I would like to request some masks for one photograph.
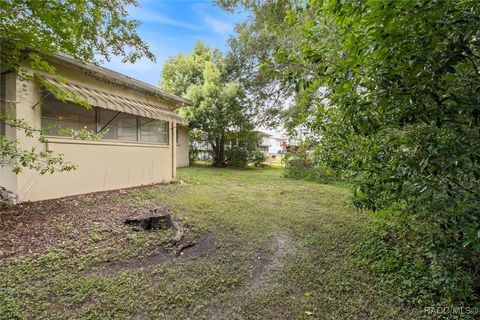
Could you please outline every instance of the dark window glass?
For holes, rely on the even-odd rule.
[[[97,108],[88,109],[70,102],[63,102],[57,99],[50,93],[44,100],[42,104],[42,127],[47,134],[55,136],[66,136],[64,129],[74,129],[72,130],[86,129],[103,135],[102,139],[108,140],[135,141],[164,144],[168,144],[168,122],[164,121],[140,117],[133,115],[105,109]]]
[[[137,141],[137,117],[134,115],[127,114],[109,110],[99,109],[99,122],[98,127],[99,133],[104,133],[103,139],[107,139],[129,141]]]
[[[62,129],[71,129],[75,130],[84,129],[94,131],[96,130],[95,119],[95,108],[87,109],[70,102],[63,102],[57,99],[51,94],[49,94],[42,103],[42,127],[48,135],[61,136],[65,135]]]
[[[168,143],[168,122],[157,120],[147,118],[139,117],[139,133],[140,141],[145,142],[157,143],[166,144]]]

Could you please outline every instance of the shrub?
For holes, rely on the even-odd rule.
[[[285,161],[285,167],[284,176],[287,178],[298,179],[302,179],[310,181],[316,181],[324,183],[329,183],[335,180],[336,178],[333,170],[322,164],[314,147],[313,142],[309,141],[302,143],[297,150],[291,150],[285,154],[284,163]]]
[[[422,217],[402,214],[382,211],[368,231],[366,239],[358,246],[358,252],[363,259],[363,263],[372,268],[380,274],[380,278],[385,288],[395,293],[399,299],[409,305],[426,306],[454,306],[475,307],[479,300],[479,285],[478,280],[480,269],[480,258],[478,254],[471,254],[470,250],[464,246],[460,237],[462,225],[451,221],[439,221],[439,217]]]
[[[226,157],[228,160],[228,166],[236,167],[241,168],[246,167],[248,164],[249,152],[246,148],[238,147],[234,147],[236,148],[231,148],[226,150]]]
[[[250,155],[249,159],[249,163],[253,165],[255,167],[262,167],[267,159],[267,157],[265,153],[260,150],[256,149],[258,150],[254,150]]]

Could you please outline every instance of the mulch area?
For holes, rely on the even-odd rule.
[[[27,255],[44,253],[50,249],[66,247],[74,244],[81,246],[89,237],[89,230],[94,230],[100,232],[110,230],[114,227],[122,225],[125,218],[132,215],[137,209],[115,200],[134,190],[156,187],[165,187],[160,184],[110,191],[93,193],[37,202],[28,202],[13,206],[6,206],[0,207],[0,261]]]

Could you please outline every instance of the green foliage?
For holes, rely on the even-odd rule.
[[[357,207],[375,210],[388,209],[396,211],[376,231],[399,240],[392,242],[379,238],[376,248],[386,248],[371,258],[384,272],[385,279],[405,289],[402,296],[406,301],[466,304],[480,301],[475,286],[480,278],[478,267],[480,263],[480,179],[479,162],[480,74],[477,67],[480,62],[480,3],[476,1],[429,1],[412,3],[408,1],[348,1],[310,1],[306,7],[300,7],[288,15],[290,23],[304,25],[305,36],[300,51],[293,52],[286,48],[278,49],[276,59],[283,63],[296,63],[312,70],[309,78],[302,72],[284,75],[284,80],[295,84],[301,96],[293,113],[297,124],[305,125],[322,137],[317,152],[319,162],[338,172],[342,178],[354,183],[356,189],[354,203]]]
[[[316,181],[324,183],[330,183],[337,179],[335,171],[323,161],[319,155],[318,150],[316,147],[318,143],[315,139],[308,139],[301,143],[300,146],[294,148],[290,148],[286,154],[284,159],[285,165],[284,176],[288,178],[298,179],[302,179],[310,181]]]
[[[63,160],[63,154],[56,154],[46,151],[39,151],[34,147],[27,150],[20,148],[16,140],[12,140],[0,134],[0,166],[6,166],[11,168],[13,172],[17,174],[21,172],[23,168],[28,168],[37,171],[41,174],[75,170],[75,164]],[[47,142],[44,132],[32,126],[24,120],[20,119],[16,119],[4,113],[0,113],[0,121],[3,121],[8,126],[16,128],[24,133],[27,137],[36,139],[42,143]]]
[[[226,75],[226,62],[219,51],[211,49],[199,42],[192,53],[185,57],[181,55],[167,60],[162,71],[161,87],[168,91],[188,98],[193,101],[193,106],[185,107],[182,111],[189,122],[189,127],[193,130],[199,130],[202,141],[212,147],[214,166],[225,166],[237,160],[239,165],[240,160],[227,157],[235,155],[231,153],[227,156],[226,151],[228,145],[233,143],[238,137],[243,136],[253,129],[251,118],[245,98],[245,93],[236,81],[228,81]],[[243,151],[238,150],[237,155],[244,155]]]
[[[67,54],[83,62],[98,62],[98,58],[109,60],[112,55],[122,57],[124,62],[133,62],[143,57],[154,60],[154,56],[136,32],[138,21],[128,19],[127,5],[138,5],[134,0],[117,0],[21,1],[12,1],[0,0],[0,54],[1,76],[14,72],[20,80],[33,82],[49,91],[62,101],[67,99],[87,108],[91,107],[87,102],[69,92],[60,90],[43,79],[36,71],[40,71],[52,75],[56,75],[56,69],[48,61],[48,57],[60,53]],[[38,171],[42,174],[73,170],[75,165],[63,160],[62,155],[38,150],[34,148],[23,150],[17,141],[0,136],[0,166],[9,165],[17,174],[25,167]],[[43,144],[47,141],[44,132],[0,108],[0,121],[4,121],[6,125],[20,130],[28,137],[34,138]],[[88,130],[65,130],[60,134],[79,139],[98,139],[100,136]],[[0,101],[3,104],[9,104],[8,109],[14,109],[15,101]],[[58,76],[58,80],[65,82],[65,78]]]
[[[237,81],[242,88],[247,93],[247,97],[255,111],[259,115],[258,120],[265,126],[277,126],[284,123],[280,119],[284,112],[285,105],[294,94],[295,87],[291,83],[283,81],[277,76],[288,72],[289,68],[296,68],[279,62],[272,58],[277,49],[282,47],[295,48],[300,44],[300,40],[303,36],[300,25],[287,25],[283,23],[289,10],[297,3],[302,1],[290,0],[264,1],[244,1],[218,0],[216,4],[229,11],[238,11],[250,13],[245,21],[236,25],[236,35],[228,40],[229,44],[229,51],[226,57],[228,62],[228,77]]]
[[[318,168],[335,172],[335,176],[353,184],[355,188],[353,203],[356,207],[383,212],[384,216],[372,234],[383,234],[364,247],[370,260],[383,275],[388,289],[402,288],[402,299],[415,303],[470,305],[479,301],[478,291],[480,256],[480,148],[480,72],[480,3],[474,0],[412,1],[372,1],[310,0],[287,11],[284,19],[277,28],[290,31],[302,29],[302,37],[290,37],[291,45],[280,44],[274,49],[273,60],[263,64],[261,71],[296,88],[295,103],[286,113],[290,120],[290,126],[308,129],[317,139],[318,144],[291,156],[287,176],[317,178]],[[231,9],[238,5],[253,9],[256,21],[269,22],[257,7],[264,3],[251,1],[219,1]],[[385,210],[394,211],[386,216]]]
[[[258,147],[251,152],[249,159],[249,163],[250,163],[255,167],[263,167],[267,159],[267,155],[265,153],[258,149]]]
[[[262,166],[266,159],[266,155],[258,148],[261,138],[255,131],[246,131],[244,132],[235,132],[230,134],[228,138],[229,145],[225,152],[226,156],[226,163],[230,166],[235,167],[244,168],[251,164],[256,167]]]
[[[393,289],[399,298],[412,306],[455,305],[463,304],[470,307],[478,306],[478,297],[475,291],[478,283],[474,276],[478,271],[478,258],[471,254],[470,250],[466,247],[459,245],[458,232],[462,224],[446,226],[438,221],[439,217],[421,217],[414,215],[400,215],[401,210],[386,212],[380,212],[376,222],[370,227],[367,240],[362,242],[358,249],[363,258],[363,262],[381,274],[384,285]]]
[[[135,30],[140,22],[128,19],[127,6],[138,4],[133,0],[80,0],[58,1],[53,0],[41,1],[9,1],[1,0],[0,5],[0,11],[3,18],[0,22],[0,62],[6,69],[18,72],[23,59],[36,70],[53,71],[51,66],[43,59],[43,55],[51,56],[59,52],[66,53],[81,61],[88,62],[96,61],[99,57],[109,60],[112,55],[123,57],[123,61],[133,62],[142,57],[154,59],[153,54],[149,52],[148,47],[140,38]],[[32,54],[24,54],[33,50]]]

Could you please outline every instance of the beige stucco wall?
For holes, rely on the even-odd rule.
[[[109,142],[74,141],[59,138],[50,139],[48,145],[48,149],[56,153],[63,153],[65,159],[76,164],[78,168],[73,171],[39,176],[30,190],[24,190],[24,194],[19,194],[26,200],[34,201],[49,198],[56,198],[69,195],[86,193],[103,190],[109,190],[171,181],[172,177],[171,159],[172,159],[170,146],[146,145]],[[37,174],[33,172],[19,176],[28,179],[35,179]],[[24,180],[23,186],[29,187]]]
[[[188,129],[184,126],[177,125],[177,133],[179,137],[178,138],[176,163],[177,167],[185,167],[189,166],[189,146],[188,133]]]
[[[7,185],[18,195],[21,201],[33,201],[56,198],[72,195],[157,183],[166,183],[175,178],[176,168],[177,147],[175,143],[176,123],[169,122],[169,145],[164,145],[115,141],[85,141],[66,138],[48,137],[49,142],[45,144],[26,136],[20,130],[16,130],[15,134],[21,148],[28,149],[33,147],[38,151],[48,151],[64,154],[64,159],[78,165],[75,171],[41,175],[34,171],[25,168],[20,174],[12,176],[11,171],[7,168],[0,168],[0,186]],[[31,83],[24,83],[16,78],[16,116],[25,120],[37,128],[41,128],[41,107],[38,103],[41,99],[39,87]],[[107,90],[151,103],[153,98],[134,91],[125,89],[96,80],[80,72],[59,67],[60,74],[64,76],[70,81]],[[179,152],[182,158],[184,152]]]
[[[6,188],[6,189],[15,193],[17,189],[17,177],[15,173],[13,173],[12,168],[8,166],[0,166],[0,186]],[[16,97],[16,78],[14,74],[6,74],[6,97],[5,97],[7,101],[15,101]],[[9,139],[14,140],[16,139],[16,129],[9,126],[5,126],[5,134]],[[10,103],[4,102],[5,112],[8,114],[15,114],[16,109],[14,105]],[[0,72],[3,72],[2,68],[0,68]]]
[[[157,105],[161,104],[166,109],[172,110],[173,106],[168,101],[159,99],[159,98],[144,94],[135,90],[116,85],[114,85],[107,83],[89,75],[84,71],[75,69],[74,67],[68,67],[61,63],[57,63],[53,60],[49,62],[57,69],[57,73],[67,78],[69,82],[80,85],[110,92],[113,94],[126,95],[131,98],[137,100],[150,104]]]

